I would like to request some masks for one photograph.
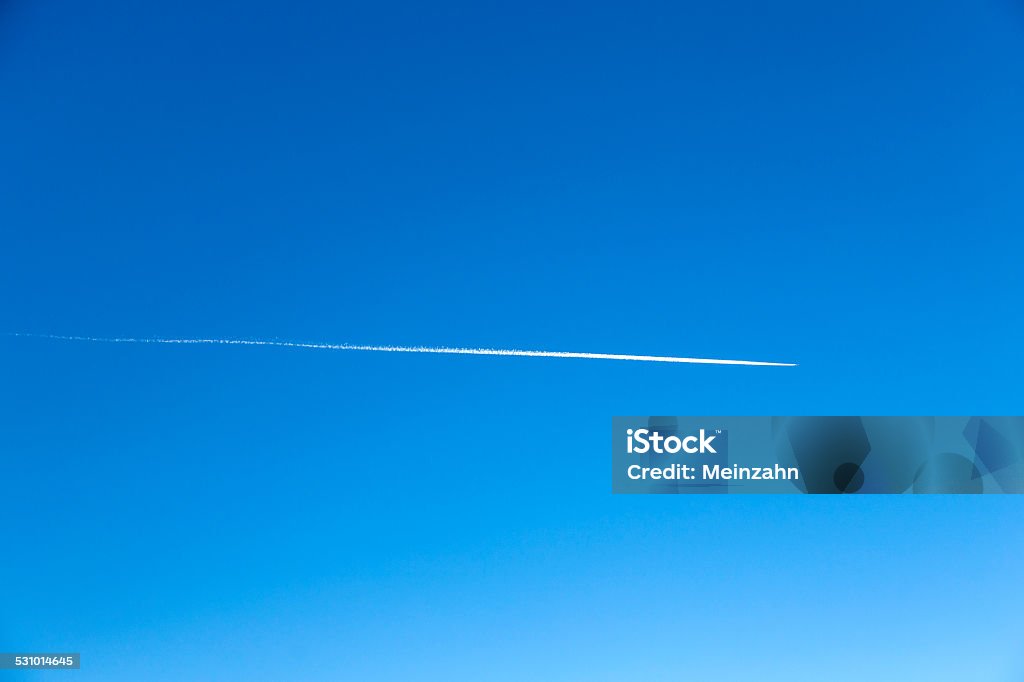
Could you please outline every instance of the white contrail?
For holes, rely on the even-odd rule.
[[[588,359],[697,364],[762,366],[793,367],[797,363],[768,362],[760,361],[600,353],[478,348],[426,347],[418,346],[391,346],[344,344],[310,343],[266,340],[215,339],[125,338],[110,338],[28,333],[12,333],[11,336],[42,338],[57,340],[108,343],[157,344],[189,344],[267,346],[326,350],[475,355]]]

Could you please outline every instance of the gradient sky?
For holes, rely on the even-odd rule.
[[[1018,498],[611,496],[608,437],[613,414],[1020,414],[1024,374],[1020,271],[1024,209],[1024,5],[1012,0],[868,2],[460,3],[85,3],[7,1],[0,4],[0,331],[109,336],[248,337],[323,342],[484,346],[796,361],[799,368],[687,367],[565,360],[352,354],[266,348],[99,345],[0,337],[0,650],[81,650],[80,680],[950,680],[1007,681],[1024,675],[1022,503]],[[48,679],[57,673],[17,673],[11,679]]]

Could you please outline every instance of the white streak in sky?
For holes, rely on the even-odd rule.
[[[796,363],[767,362],[761,361],[620,354],[505,349],[402,346],[311,343],[265,340],[136,338],[113,338],[23,333],[12,333],[11,336],[41,338],[68,341],[82,341],[104,343],[211,345],[265,346],[340,351],[356,351],[501,356],[589,359],[692,364],[794,367]]]

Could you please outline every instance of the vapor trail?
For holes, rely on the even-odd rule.
[[[620,354],[505,349],[408,346],[395,346],[313,343],[265,340],[136,338],[110,338],[79,336],[25,333],[12,333],[11,336],[41,338],[55,340],[106,343],[155,344],[265,346],[340,351],[356,351],[501,356],[562,358],[697,364],[792,367],[797,363],[766,362],[760,361]]]

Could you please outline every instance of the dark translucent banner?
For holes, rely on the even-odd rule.
[[[1024,493],[1024,417],[875,417],[859,416],[763,417],[657,417],[613,417],[613,493],[662,494],[704,493],[781,494],[789,493],[860,494],[943,493],[952,494]]]

